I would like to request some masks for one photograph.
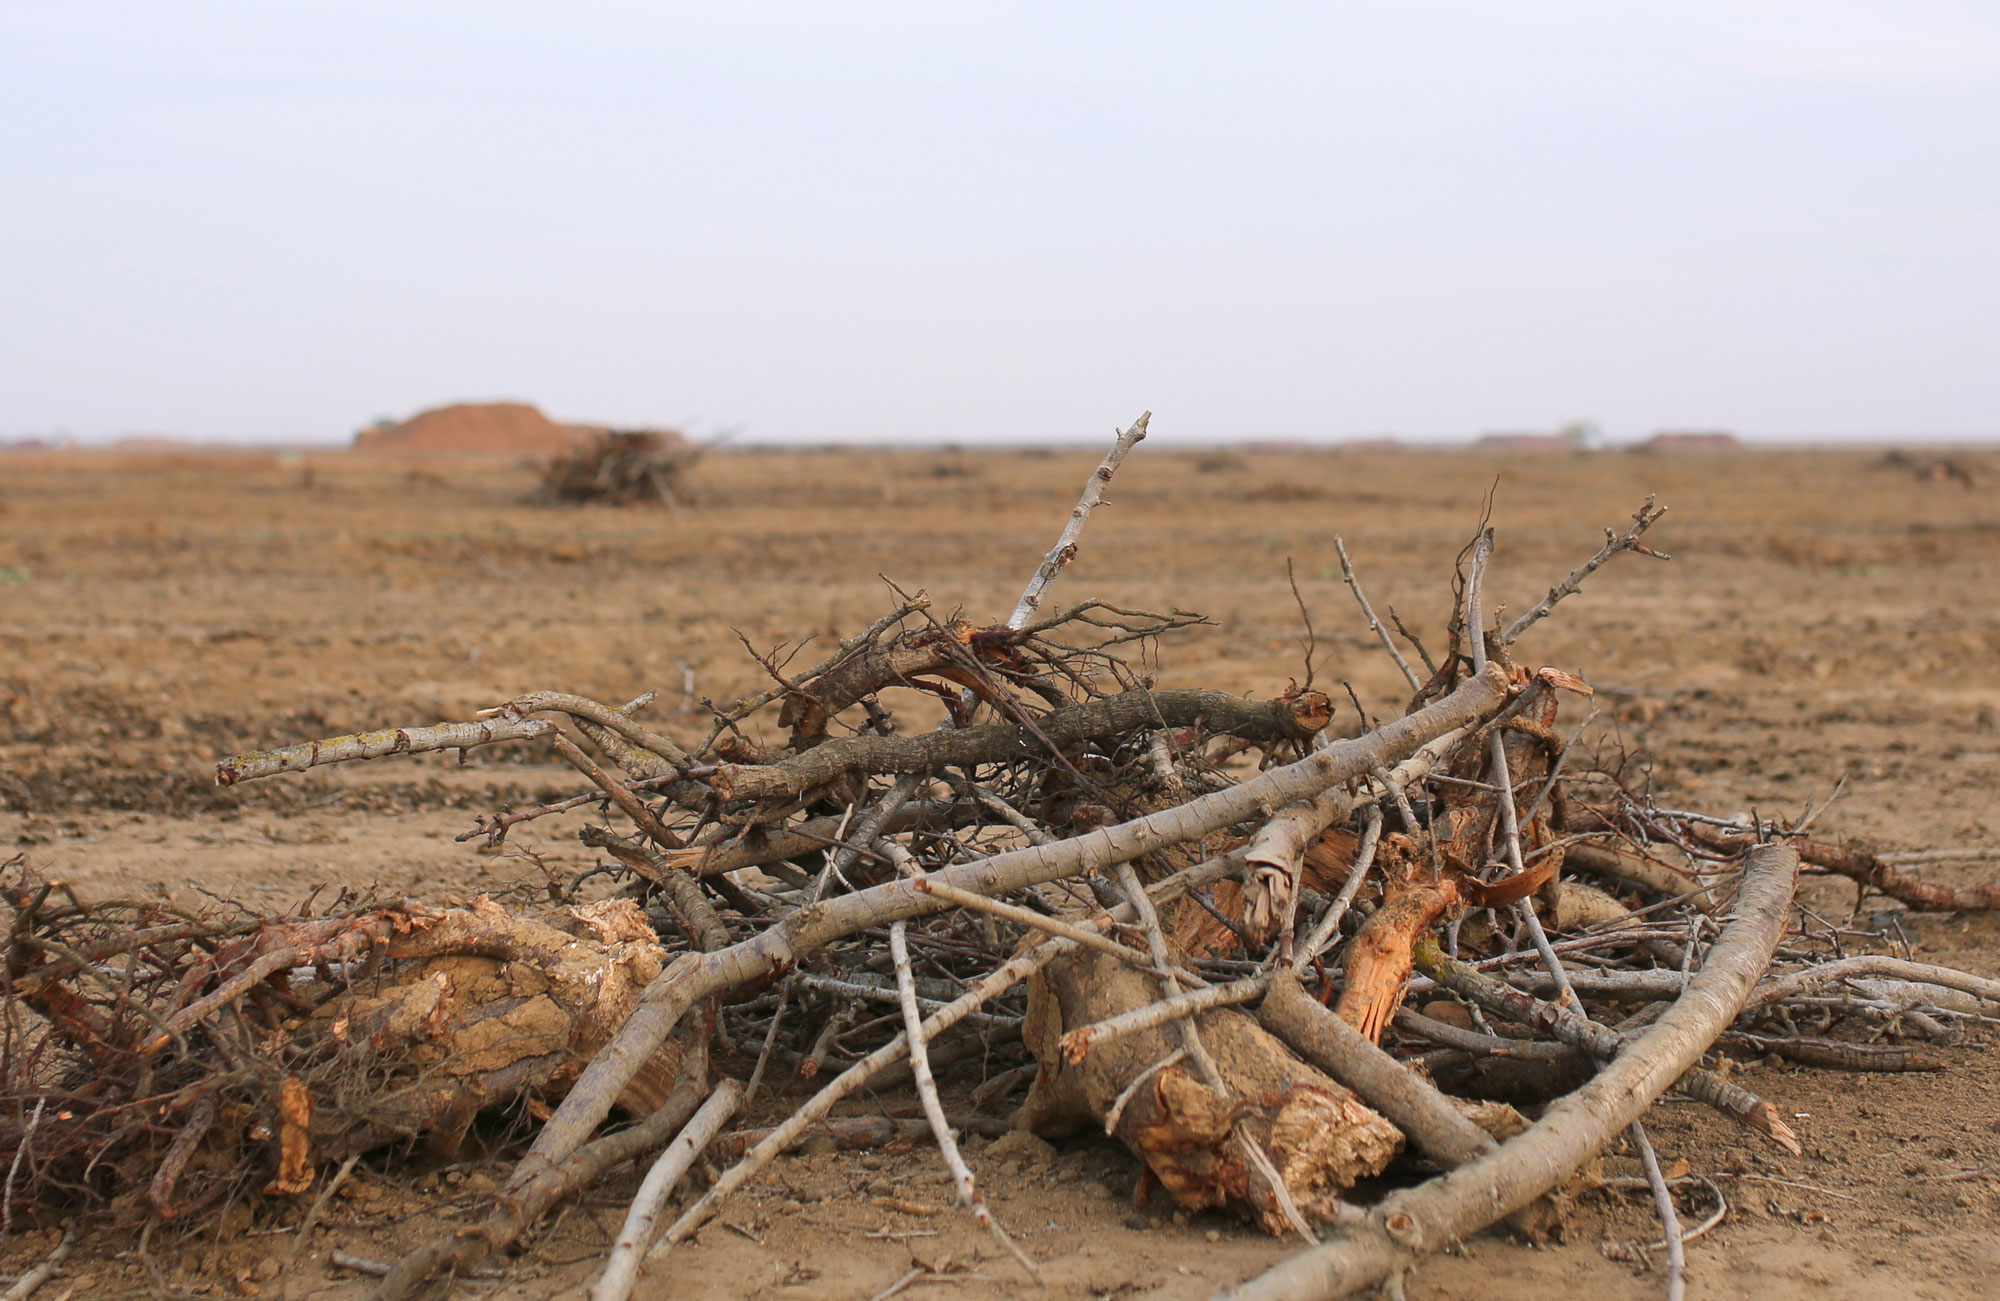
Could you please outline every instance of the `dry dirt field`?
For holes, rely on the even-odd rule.
[[[274,909],[296,903],[318,883],[373,883],[435,902],[499,889],[532,869],[452,842],[476,814],[574,788],[567,772],[518,747],[457,767],[430,755],[217,790],[212,763],[232,751],[378,726],[448,720],[540,687],[621,701],[657,687],[651,725],[699,734],[684,692],[724,699],[760,684],[739,643],[852,634],[892,603],[878,573],[983,620],[1002,618],[1064,517],[1097,452],[730,452],[702,463],[692,511],[546,510],[516,504],[532,477],[521,465],[230,455],[13,454],[0,459],[0,859],[18,851],[84,893],[211,891]],[[1157,435],[1126,464],[1060,591],[1155,609],[1180,605],[1216,620],[1162,647],[1161,682],[1271,695],[1301,672],[1299,624],[1284,572],[1291,557],[1319,630],[1321,675],[1349,679],[1371,709],[1395,710],[1399,683],[1341,586],[1331,539],[1343,534],[1374,597],[1421,631],[1442,625],[1454,556],[1496,480],[1499,546],[1488,596],[1522,610],[1651,492],[1672,509],[1652,537],[1672,563],[1622,556],[1523,644],[1524,659],[1580,671],[1605,691],[1605,738],[1644,754],[1665,800],[1717,813],[1792,814],[1848,779],[1819,828],[1891,848],[2000,845],[2000,489],[1921,480],[1866,453],[1785,451],[1679,458],[1175,450]],[[1754,1149],[1704,1110],[1667,1103],[1648,1122],[1664,1158],[1719,1178],[1734,1210],[1691,1254],[1691,1297],[2000,1297],[2000,1064],[1989,1028],[1941,1050],[1945,1073],[1853,1076],[1750,1063],[1745,1080],[1795,1118],[1805,1157]],[[934,1151],[789,1157],[639,1290],[642,1297],[872,1297],[923,1258],[974,1261],[971,1271],[908,1293],[960,1299],[1021,1294],[1018,1276],[956,1215],[918,1219],[876,1206],[875,1196],[949,1200]],[[288,1272],[295,1206],[150,1241],[156,1278],[117,1234],[95,1236],[45,1297],[188,1295],[348,1299],[366,1288],[326,1262],[334,1248],[380,1259],[472,1214],[503,1162],[361,1171]],[[1049,1296],[1204,1297],[1295,1250],[1231,1221],[1133,1210],[1134,1163],[1102,1144],[981,1159],[992,1204],[1047,1270]],[[1624,1193],[1589,1194],[1564,1246],[1538,1250],[1484,1237],[1410,1277],[1411,1298],[1542,1301],[1555,1286],[1602,1298],[1661,1297],[1664,1281],[1601,1250],[1655,1232],[1649,1205]],[[458,1282],[453,1296],[564,1296],[589,1277],[634,1180],[623,1176],[563,1215],[497,1283]],[[2000,975],[2000,916],[1897,916],[1919,957]],[[592,860],[554,818],[513,837],[571,870]],[[1813,877],[1804,894],[1823,914],[1847,916],[1853,886]],[[17,1273],[53,1240],[18,1228],[0,1274]],[[1947,882],[2000,876],[1999,859],[1925,871]],[[794,1083],[758,1110],[782,1115],[802,1096]]]

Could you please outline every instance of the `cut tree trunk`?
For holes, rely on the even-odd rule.
[[[1197,1016],[1198,1033],[1220,1072],[1226,1092],[1217,1094],[1179,1060],[1154,1070],[1180,1042],[1173,1024],[1120,1037],[1093,1047],[1079,1064],[1067,1064],[1059,1042],[1064,1032],[1148,1005],[1158,999],[1156,977],[1101,953],[1084,950],[1052,963],[1030,982],[1029,1011],[1023,1034],[1041,1069],[1015,1124],[1049,1138],[1105,1124],[1122,1096],[1137,1083],[1111,1128],[1183,1209],[1230,1207],[1282,1235],[1291,1224],[1250,1146],[1268,1156],[1293,1204],[1308,1221],[1331,1222],[1341,1209],[1340,1194],[1357,1180],[1379,1173],[1402,1147],[1403,1135],[1346,1088],[1301,1060],[1248,1016],[1226,1008]]]

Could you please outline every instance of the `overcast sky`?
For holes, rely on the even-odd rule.
[[[2000,436],[2000,3],[1844,0],[1236,4],[724,3],[0,1],[0,437],[57,431],[339,440],[367,421],[457,399],[526,398],[563,419],[746,427],[746,438],[1094,438],[1151,407],[1156,433],[1182,438],[1470,435],[1596,419],[1616,436],[1716,426],[1755,436]]]

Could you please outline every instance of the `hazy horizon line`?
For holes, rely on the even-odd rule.
[[[1180,450],[1331,450],[1391,444],[1412,450],[1478,447],[1485,440],[1559,438],[1556,430],[1498,429],[1467,433],[1312,433],[1154,434],[1150,442]],[[1085,450],[1105,446],[1116,432],[1107,429],[1102,436],[1069,433],[1011,436],[838,435],[780,434],[718,438],[714,443],[719,452],[834,447],[862,450],[1000,451],[1020,449]],[[19,450],[144,450],[149,444],[184,450],[354,451],[355,436],[337,439],[202,435],[142,432],[87,436],[57,432],[0,434],[0,448]],[[1809,433],[1805,432],[1755,433],[1720,427],[1681,427],[1635,434],[1607,433],[1598,448],[1579,446],[1578,451],[1630,449],[1660,437],[1725,435],[1748,447],[1809,447],[1982,446],[2000,444],[2000,432]],[[463,453],[410,453],[394,455],[451,455]]]

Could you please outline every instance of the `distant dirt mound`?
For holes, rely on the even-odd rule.
[[[569,453],[578,441],[577,430],[553,421],[532,404],[504,402],[479,404],[456,404],[425,411],[400,424],[362,431],[356,438],[356,450],[385,453],[501,454],[546,457]]]
[[[1724,431],[1695,431],[1691,432],[1661,432],[1635,446],[1632,450],[1639,453],[1660,455],[1716,453],[1741,451],[1744,445],[1734,434]]]

